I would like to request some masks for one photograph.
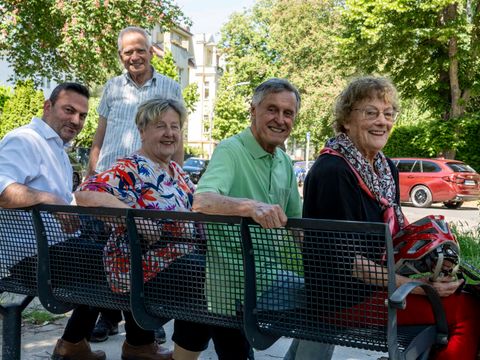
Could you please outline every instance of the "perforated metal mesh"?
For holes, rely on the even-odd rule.
[[[103,209],[103,214],[90,213],[84,209],[78,208],[67,212],[52,212],[42,211],[41,216],[45,230],[44,235],[49,243],[56,243],[48,248],[50,262],[52,291],[55,299],[67,303],[80,304],[117,309],[128,310],[129,306],[128,294],[114,292],[107,276],[104,260],[104,255],[108,241],[112,239],[114,234],[122,234],[126,232],[126,220],[122,213]],[[129,280],[130,272],[126,271],[125,275]],[[72,212],[78,210],[79,214]]]
[[[294,226],[285,229],[268,231],[255,225],[249,226],[255,255],[257,279],[257,304],[259,325],[263,332],[273,334],[382,351],[387,351],[387,340],[386,327],[388,319],[388,309],[385,302],[387,298],[387,273],[384,269],[385,241],[385,234],[377,231],[368,232],[363,229],[355,231],[347,229],[328,230],[320,227],[310,228],[291,221]]]
[[[207,221],[208,217],[197,214],[181,214],[183,218],[178,218],[178,214],[163,212],[143,212],[137,214],[148,218],[134,217],[142,247],[144,275],[153,268],[152,264],[163,264],[152,278],[145,282],[145,304],[148,312],[154,316],[179,319],[236,328],[241,327],[241,318],[240,305],[243,300],[243,267],[240,240],[239,219],[226,222],[221,220],[217,222]]]
[[[33,295],[37,294],[36,277],[37,260],[36,253],[36,242],[34,229],[30,212],[22,210],[0,209],[0,291],[6,291],[28,295]]]
[[[263,334],[297,338],[387,352],[387,331],[388,313],[387,302],[386,242],[390,239],[383,224],[290,219],[286,228],[265,230],[248,220],[232,217],[209,216],[200,214],[138,210],[42,206],[40,213],[20,210],[0,210],[0,290],[29,295],[37,294],[37,250],[35,234],[40,238],[39,253],[46,252],[49,256],[50,275],[45,271],[44,260],[40,262],[40,276],[51,289],[55,301],[125,310],[141,307],[146,310],[136,314],[146,323],[152,324],[148,317],[159,319],[172,318],[236,328],[243,328],[243,312],[256,315],[257,324]],[[396,348],[403,349],[402,343],[408,344],[423,328],[410,327],[400,330]],[[244,305],[244,286],[256,292]],[[137,289],[130,303],[130,291],[133,285]],[[42,286],[39,296],[45,301],[45,293]],[[251,298],[257,300],[252,310]],[[242,244],[246,255],[244,260]]]

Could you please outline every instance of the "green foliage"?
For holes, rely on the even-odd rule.
[[[196,105],[199,100],[200,96],[198,90],[198,85],[195,83],[191,83],[184,88],[182,92],[183,97],[185,104],[186,107],[189,113],[193,113],[195,111]]]
[[[243,86],[234,90],[246,96],[250,96],[254,88],[266,79],[276,75],[276,52],[272,49],[267,41],[270,29],[269,25],[271,20],[271,1],[267,0],[257,1],[257,3],[251,10],[247,10],[242,13],[235,13],[231,15],[230,20],[221,28],[221,39],[219,43],[219,48],[225,56],[225,60],[227,64],[226,70],[234,77],[232,84],[248,82],[248,85]]]
[[[193,146],[184,145],[184,152],[186,157],[202,157],[205,155],[201,148]]]
[[[249,124],[249,108],[248,104],[255,87],[268,78],[275,75],[275,53],[270,49],[266,39],[268,38],[268,26],[270,18],[267,14],[271,3],[267,0],[257,2],[253,9],[231,15],[230,20],[221,28],[221,39],[219,43],[219,49],[224,55],[226,63],[226,70],[219,84],[215,106],[213,123],[212,136],[215,140],[220,140],[233,135],[246,128]]]
[[[386,155],[390,157],[430,157],[430,155],[424,148],[425,143],[424,139],[425,139],[422,126],[414,124],[410,124],[412,125],[396,126],[393,130],[387,143],[383,150]]]
[[[466,162],[478,172],[480,172],[480,133],[480,113],[467,115],[459,121],[460,127],[459,125],[462,140],[457,149],[456,158]]]
[[[189,20],[184,17],[179,7],[171,1],[151,0],[140,1],[118,0],[75,0],[71,1],[59,0],[39,0],[35,1],[25,0],[14,1],[8,0],[0,0],[0,10],[3,18],[0,24],[0,49],[12,65],[16,75],[21,78],[33,78],[39,83],[43,77],[62,82],[66,75],[68,79],[75,79],[90,85],[103,83],[120,69],[117,54],[117,37],[120,30],[129,25],[134,25],[149,29],[158,23],[162,29],[167,29],[175,23],[184,23],[189,24]]]
[[[270,24],[268,42],[270,48],[275,50],[278,73],[281,77],[288,78],[300,91],[302,98],[302,109],[293,130],[292,136],[301,142],[305,139],[307,131],[311,133],[311,146],[316,154],[323,145],[325,140],[334,133],[331,128],[333,103],[336,96],[342,89],[345,83],[342,73],[345,69],[339,70],[337,64],[338,52],[335,39],[339,31],[339,13],[334,0],[313,0],[301,1],[277,0],[272,7],[272,18],[277,19]]]
[[[176,64],[171,51],[166,50],[163,58],[156,56],[153,57],[151,63],[157,72],[173,79],[178,82],[179,78]]]
[[[223,76],[220,82],[219,90],[217,94],[213,123],[212,136],[214,140],[221,140],[231,136],[245,129],[249,124],[249,111],[246,97],[235,91],[237,87],[243,86],[241,85],[236,86],[234,82],[235,77],[228,72],[223,75]]]
[[[99,116],[97,112],[97,108],[100,102],[100,97],[90,97],[89,102],[89,111],[82,130],[76,137],[73,141],[73,147],[76,148],[80,147],[87,148],[91,148],[92,143],[98,124],[98,120]]]
[[[35,89],[33,81],[28,80],[26,81],[18,81],[15,86],[14,91],[12,96],[6,100],[0,119],[0,139],[4,137],[8,132],[16,128],[29,123],[33,116],[41,116],[44,102],[44,96],[42,91]]]
[[[466,162],[476,170],[480,170],[480,144],[478,140],[478,135],[480,132],[480,115],[475,114],[447,121],[443,120],[432,120],[415,124],[397,125],[394,129],[384,149],[384,153],[390,157],[433,157],[437,156],[446,149],[451,149],[456,150],[456,159]],[[457,136],[457,133],[461,134],[460,141]]]
[[[354,66],[359,73],[381,73],[390,75],[404,96],[416,98],[433,114],[447,119],[461,115],[471,99],[479,95],[479,80],[480,18],[478,0],[428,0],[416,1],[394,0],[387,1],[367,0],[346,0],[342,18],[343,31],[340,38],[344,64]]]
[[[478,250],[480,245],[479,243],[480,235],[480,226],[477,226],[477,228],[470,228],[461,224],[455,224],[451,226],[452,231],[455,235],[460,245],[461,253],[462,258],[464,259],[472,265],[480,269],[480,254]]]
[[[2,113],[5,102],[11,97],[13,93],[11,87],[7,86],[0,86],[0,114]]]

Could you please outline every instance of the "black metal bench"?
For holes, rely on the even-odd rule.
[[[438,296],[432,288],[419,283],[396,289],[393,280],[393,253],[391,238],[385,225],[377,224],[301,219],[290,219],[285,229],[263,230],[249,219],[188,213],[166,212],[146,210],[40,206],[30,210],[0,210],[0,221],[21,215],[23,229],[14,234],[3,226],[1,237],[11,239],[1,245],[0,263],[15,253],[16,243],[28,239],[30,250],[39,253],[5,270],[0,281],[0,292],[24,293],[28,297],[12,311],[6,306],[0,307],[3,318],[3,359],[20,359],[20,313],[37,294],[43,306],[52,313],[63,313],[80,304],[120,310],[131,310],[136,321],[145,329],[153,329],[167,320],[173,318],[243,329],[253,347],[265,350],[280,337],[284,336],[358,348],[388,352],[391,359],[407,359],[426,358],[432,345],[445,343],[447,338],[447,324]],[[131,257],[127,277],[129,292],[114,292],[107,278],[103,261],[103,247],[114,232],[127,239]],[[405,306],[404,298],[416,286],[423,286],[427,292],[437,319],[437,325],[416,327],[399,327],[396,323],[396,310]],[[213,266],[226,279],[243,282],[243,287],[232,289],[228,296],[238,300],[238,306],[233,313],[213,311],[205,294],[205,275]],[[188,254],[175,260],[145,284],[142,255],[156,246],[163,249],[170,243],[180,243],[189,249]],[[359,254],[376,258],[389,270],[370,273],[371,281],[379,281],[389,286],[371,287],[356,279],[351,270],[354,257]],[[206,270],[206,259],[213,243],[220,245],[229,242],[237,242],[239,251],[223,254],[236,264],[232,272],[226,271],[222,262],[210,261]],[[376,293],[378,302],[366,310],[357,310],[352,317],[351,307],[360,302],[367,302]],[[76,230],[66,234],[59,225]],[[35,234],[36,246],[31,235]]]

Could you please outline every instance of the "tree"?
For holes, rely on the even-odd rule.
[[[148,29],[158,23],[162,29],[167,29],[175,23],[189,23],[178,6],[169,1],[151,0],[139,1],[117,0],[35,0],[0,0],[0,49],[12,65],[16,76],[22,78],[32,78],[38,83],[43,77],[61,82],[67,79],[78,80],[90,85],[103,83],[120,69],[117,57],[117,37],[120,30],[128,25],[135,25]]]
[[[239,132],[246,128],[250,122],[248,106],[246,99],[243,95],[235,91],[235,76],[228,72],[223,75],[220,82],[215,105],[215,110],[213,122],[214,126],[211,130],[212,138],[216,140],[222,140]]]
[[[89,102],[89,111],[82,130],[73,140],[73,148],[91,148],[93,139],[98,126],[98,122],[99,116],[97,110],[97,108],[100,102],[100,97],[90,97]]]
[[[10,87],[6,86],[0,86],[0,114],[2,113],[5,103],[12,95],[12,90]]]
[[[200,96],[198,90],[198,85],[195,83],[191,83],[185,87],[182,92],[182,94],[184,99],[185,105],[189,114],[194,112],[196,108],[196,104],[198,103]]]
[[[178,82],[179,78],[177,69],[176,64],[171,51],[165,49],[165,53],[162,59],[158,56],[153,56],[151,63],[157,72],[173,79]]]
[[[297,141],[304,142],[306,137],[306,133],[310,132],[313,145],[317,153],[323,145],[326,139],[334,133],[331,127],[332,117],[333,101],[344,85],[343,72],[337,66],[338,50],[336,39],[339,29],[339,20],[340,16],[335,0],[311,0],[299,1],[279,0],[274,3],[270,15],[277,20],[269,25],[269,47],[275,49],[278,72],[281,76],[289,79],[300,91],[302,98],[302,106],[299,117],[296,122],[292,134]]]
[[[377,72],[389,74],[404,95],[419,99],[425,108],[447,121],[464,115],[473,98],[479,98],[480,84],[479,80],[480,18],[480,0],[431,0],[415,1],[393,0],[388,1],[364,0],[347,0],[343,16],[343,32],[342,36],[343,58],[347,64],[355,66],[359,72]],[[453,157],[454,151],[450,148],[448,154]]]
[[[34,81],[28,80],[26,81],[19,81],[15,84],[13,95],[7,99],[4,105],[3,111],[0,117],[0,139],[4,137],[8,132],[16,128],[29,123],[33,116],[41,116],[43,107],[44,99],[43,91],[35,90],[33,82]]]

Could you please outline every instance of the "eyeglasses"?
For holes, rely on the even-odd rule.
[[[394,110],[386,110],[382,112],[377,109],[378,108],[372,107],[367,107],[363,108],[354,108],[353,111],[358,111],[362,112],[364,119],[369,120],[367,121],[372,121],[377,120],[381,113],[382,113],[387,121],[392,122],[392,123],[396,121],[398,115],[398,111]]]

